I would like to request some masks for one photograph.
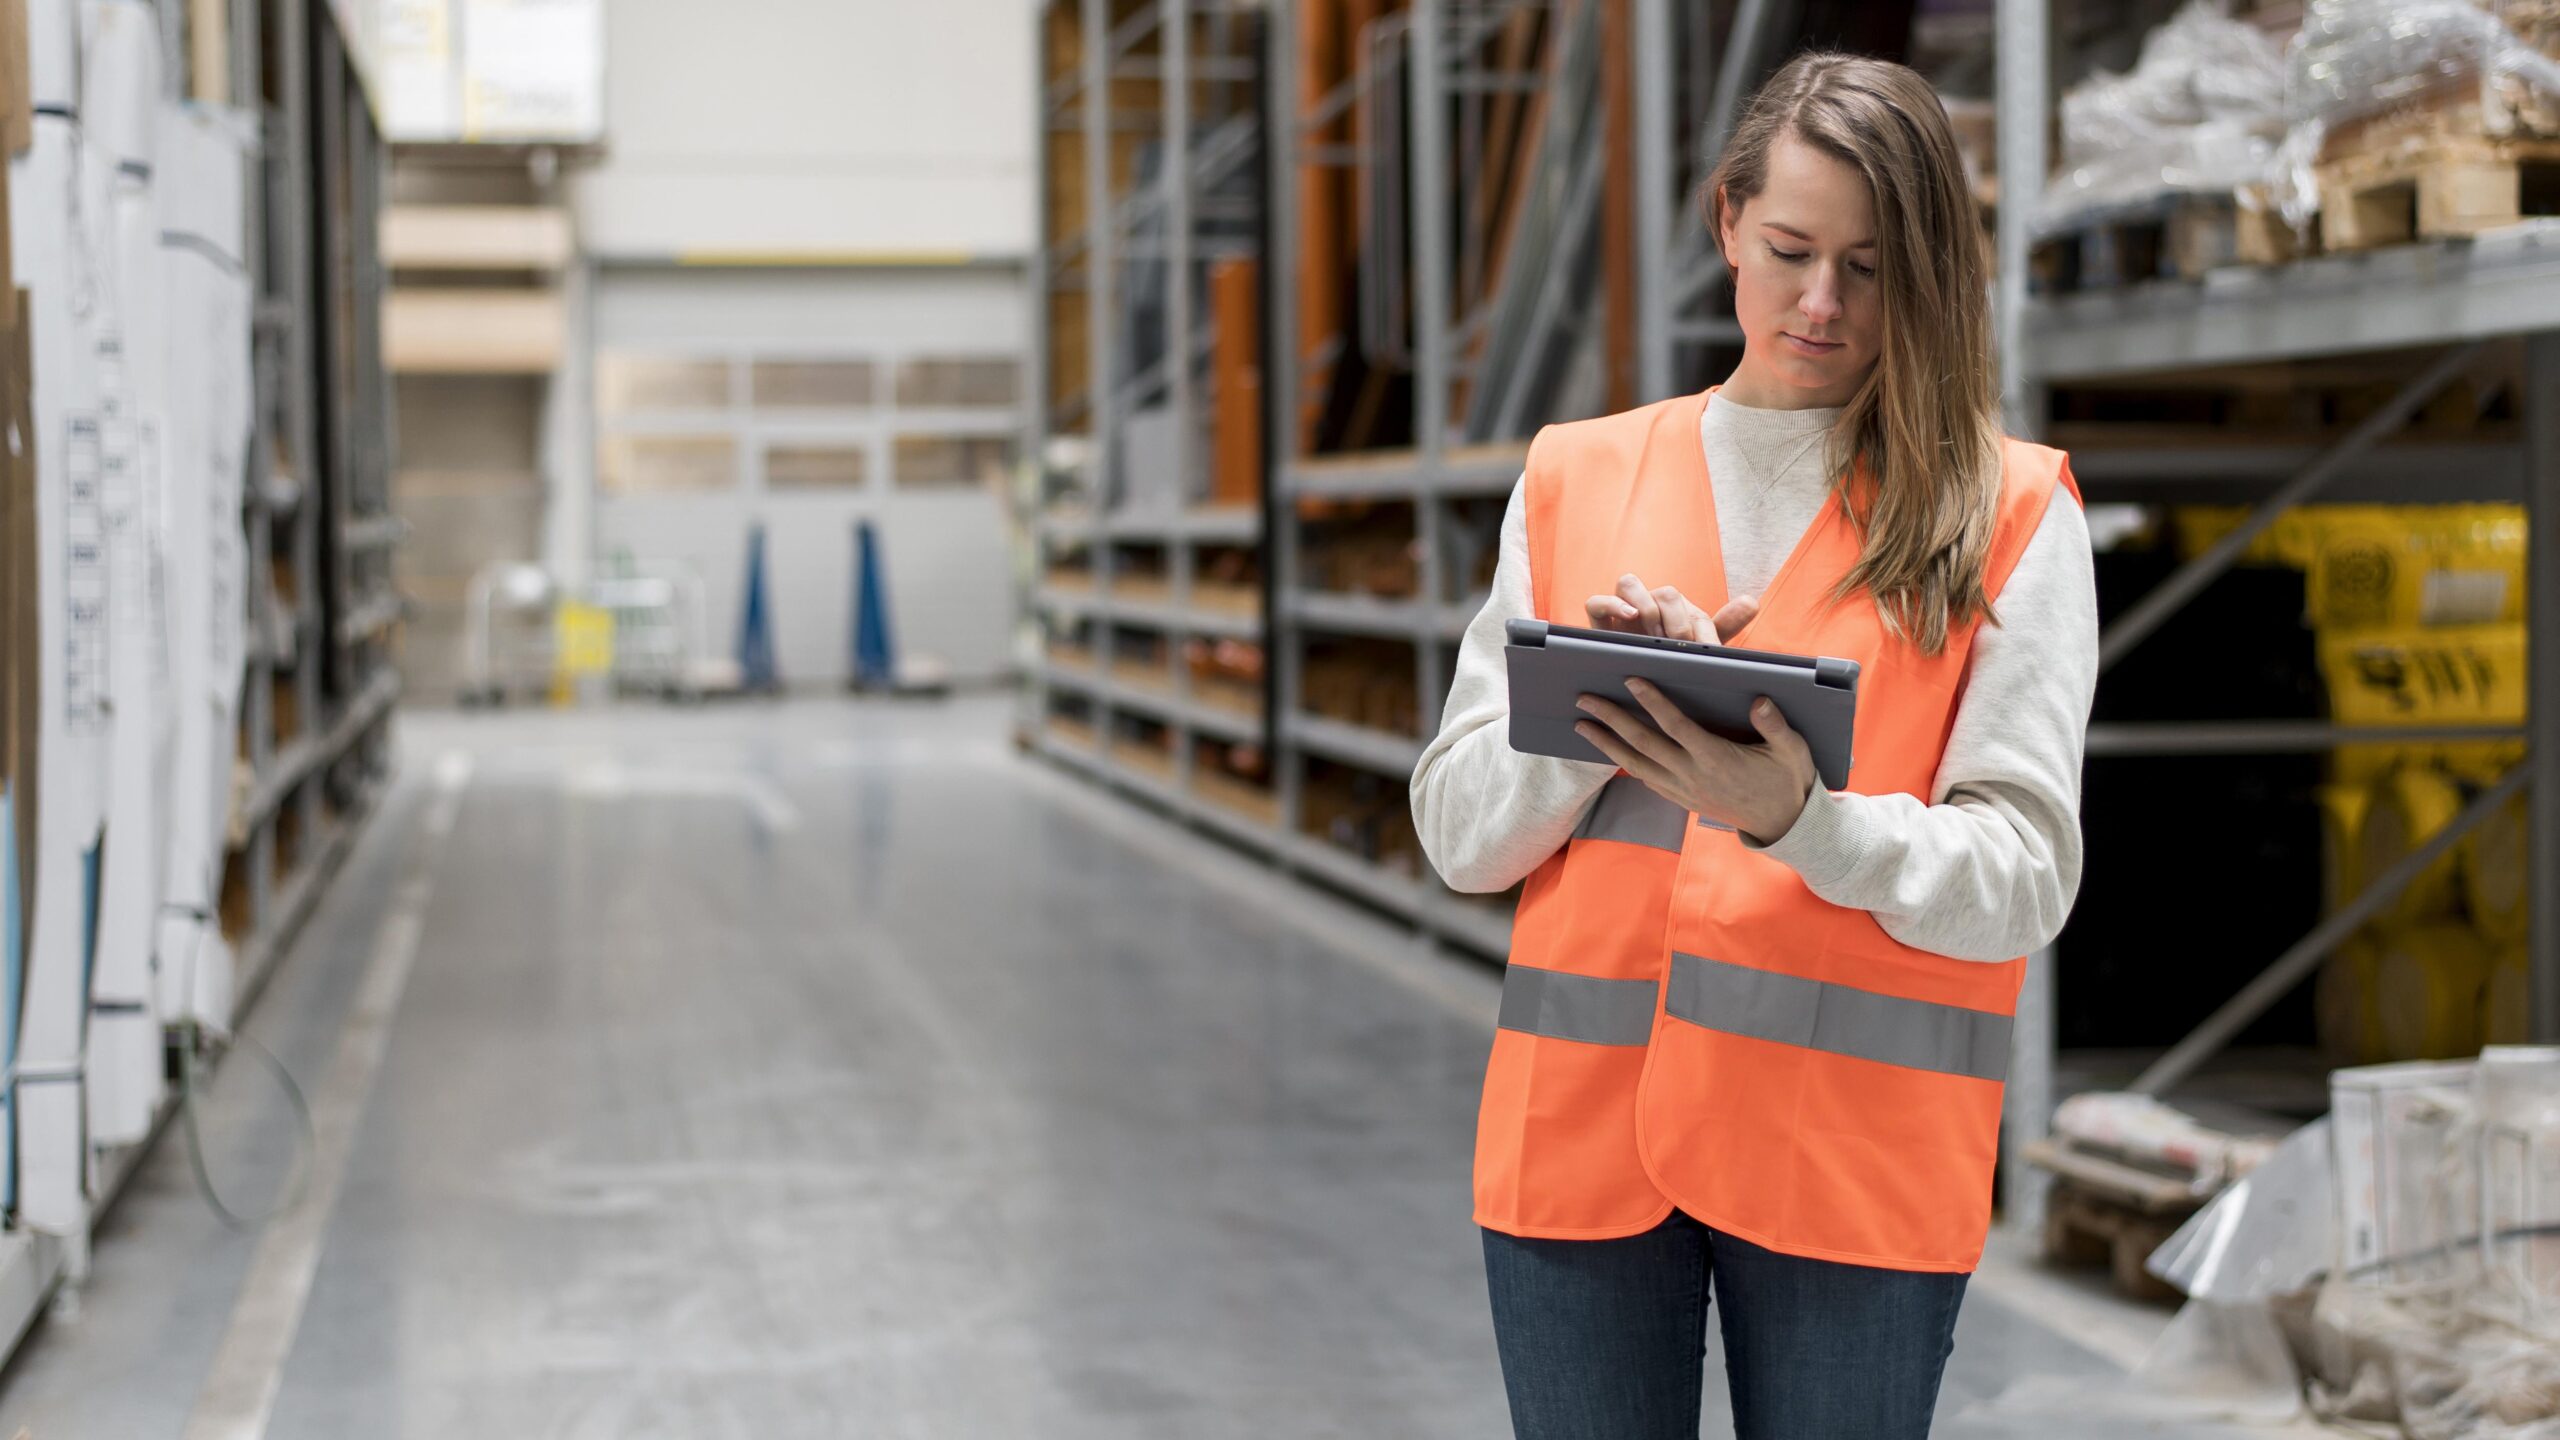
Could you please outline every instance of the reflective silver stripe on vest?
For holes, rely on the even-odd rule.
[[[1606,979],[1512,964],[1506,970],[1497,1022],[1500,1027],[1539,1036],[1605,1045],[1642,1046],[1649,1041],[1656,1004],[1656,986],[1652,981]]]
[[[1606,783],[1572,835],[1574,839],[1597,839],[1641,845],[1677,853],[1682,849],[1689,814],[1630,776],[1620,775]]]
[[[2009,1016],[1905,998],[1675,953],[1665,1005],[1669,1014],[1707,1029],[1911,1068],[1998,1081],[2004,1079],[2010,1056],[2013,1021]]]

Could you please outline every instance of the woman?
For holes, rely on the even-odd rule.
[[[2096,672],[2095,600],[2087,528],[2062,455],[2000,436],[1978,223],[1945,113],[1925,81],[1889,62],[1811,53],[1782,68],[1754,98],[1701,197],[1732,276],[1745,354],[1720,388],[1539,434],[1506,519],[1493,595],[1464,640],[1443,723],[1411,783],[1416,826],[1435,865],[1462,892],[1524,886],[1480,1115],[1475,1190],[1501,1360],[1518,1435],[1624,1439],[1697,1434],[1710,1284],[1741,1440],[1890,1440],[1927,1434],[1963,1290],[1987,1231],[2010,1023],[2027,955],[2058,933],[2078,884],[2080,749]],[[1698,730],[1638,683],[1643,716],[1586,696],[1584,732],[1611,765],[1521,755],[1507,747],[1503,626],[1527,617],[1860,661],[1854,768],[1838,794],[1819,784],[1806,746],[1765,703],[1753,719],[1766,744],[1737,745]]]

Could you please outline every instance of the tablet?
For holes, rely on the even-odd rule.
[[[1748,711],[1757,697],[1768,695],[1791,726],[1808,741],[1822,783],[1834,791],[1846,787],[1851,761],[1859,665],[1855,661],[1761,652],[1658,637],[1557,625],[1535,620],[1508,621],[1505,653],[1509,679],[1511,747],[1521,752],[1603,763],[1609,758],[1575,732],[1575,723],[1592,718],[1576,707],[1585,693],[1612,700],[1642,718],[1646,713],[1623,683],[1631,675],[1649,679],[1679,710],[1710,732],[1741,743],[1760,743]]]

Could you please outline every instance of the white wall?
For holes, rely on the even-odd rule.
[[[594,262],[582,338],[599,348],[1025,353],[1029,342],[1022,261],[1034,237],[1036,4],[1025,0],[612,0],[606,6],[605,157],[568,180],[584,249]],[[988,493],[894,493],[878,482],[863,492],[616,496],[595,493],[591,353],[582,352],[559,378],[549,556],[561,569],[616,548],[694,563],[709,581],[713,645],[724,655],[734,646],[748,525],[764,521],[779,666],[790,683],[825,682],[847,671],[853,518],[880,521],[901,655],[939,654],[965,676],[996,674],[1005,664],[1010,597],[1002,500]],[[944,268],[671,265],[682,260],[862,259],[922,253],[997,262]]]
[[[601,258],[669,259],[690,254],[847,254],[930,251],[1006,257],[1027,253],[1033,235],[1035,14],[1032,0],[613,0],[606,6],[606,159],[573,187],[586,245]]]
[[[717,654],[733,653],[743,598],[745,542],[751,523],[765,523],[768,596],[779,672],[792,685],[838,682],[849,672],[853,520],[864,515],[878,521],[894,636],[901,659],[938,656],[962,679],[994,678],[1006,671],[1012,603],[1004,499],[983,490],[898,492],[883,484],[885,445],[867,489],[848,492],[598,495],[593,500],[597,552],[627,546],[637,558],[688,561],[707,580],[712,644]],[[679,353],[722,350],[1014,354],[1027,348],[1022,274],[1017,267],[789,271],[613,267],[599,273],[594,292],[594,339],[598,348]]]

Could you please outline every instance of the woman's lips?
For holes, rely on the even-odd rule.
[[[1790,332],[1782,332],[1782,337],[1796,353],[1811,357],[1822,357],[1835,353],[1844,347],[1845,342],[1809,340]]]

